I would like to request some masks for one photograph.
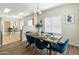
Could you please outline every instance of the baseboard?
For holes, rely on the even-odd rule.
[[[70,43],[68,44],[76,47],[79,47],[79,45],[77,44]]]

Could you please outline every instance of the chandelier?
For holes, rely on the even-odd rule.
[[[34,14],[42,14],[42,12],[39,8],[39,3],[37,3],[37,8],[34,12]]]

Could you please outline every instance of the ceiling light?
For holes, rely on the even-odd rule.
[[[17,15],[23,15],[25,13],[22,12]]]
[[[37,3],[37,8],[38,9],[34,10],[34,14],[42,14],[42,12],[39,8],[39,3]]]
[[[36,14],[37,12],[35,9],[34,13]]]
[[[6,13],[10,12],[11,9],[7,8],[5,8],[4,11],[4,13]]]

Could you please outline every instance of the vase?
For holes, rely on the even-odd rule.
[[[41,27],[39,30],[39,34],[41,34]]]
[[[41,28],[38,28],[37,30],[40,35],[41,33]]]

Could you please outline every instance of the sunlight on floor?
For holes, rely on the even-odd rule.
[[[18,33],[12,34],[4,34],[3,39],[3,45],[9,44],[20,40],[20,36],[19,31]]]

